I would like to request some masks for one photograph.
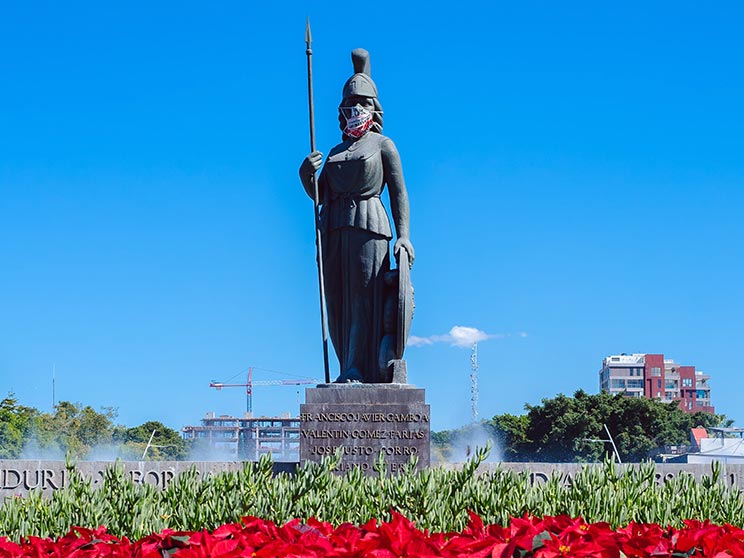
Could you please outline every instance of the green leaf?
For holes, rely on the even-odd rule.
[[[534,536],[532,544],[532,551],[534,552],[540,548],[544,546],[545,541],[551,539],[551,535],[548,531],[544,531]]]

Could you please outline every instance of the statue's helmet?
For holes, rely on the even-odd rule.
[[[378,98],[378,93],[377,88],[371,77],[369,52],[364,49],[358,48],[351,53],[354,70],[355,73],[347,80],[344,86],[342,95],[344,99],[353,96],[359,96],[371,98]]]
[[[377,88],[371,77],[370,62],[370,56],[367,50],[360,48],[356,48],[351,54],[354,71],[355,72],[345,83],[343,88],[341,106],[345,106],[348,99],[352,97],[364,97],[373,99],[375,109],[374,114],[375,128],[378,132],[382,130],[383,119],[382,118],[382,108],[379,102]],[[346,122],[340,114],[339,119],[342,131]]]

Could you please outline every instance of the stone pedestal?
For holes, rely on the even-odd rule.
[[[406,384],[325,384],[306,389],[306,403],[300,407],[300,465],[306,461],[319,462],[325,456],[334,454],[337,448],[343,448],[343,459],[337,471],[342,472],[356,465],[370,474],[374,473],[373,466],[382,451],[389,472],[397,472],[415,455],[418,459],[418,468],[428,467],[430,463],[430,408],[425,402],[425,390]]]

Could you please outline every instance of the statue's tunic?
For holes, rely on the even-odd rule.
[[[356,380],[372,383],[381,381],[380,374],[379,351],[382,332],[384,275],[390,268],[389,241],[392,237],[390,222],[380,197],[385,185],[382,147],[389,139],[375,132],[369,132],[357,141],[343,141],[330,152],[319,178],[319,194],[322,201],[321,224],[329,329],[332,341],[340,362],[342,380]]]

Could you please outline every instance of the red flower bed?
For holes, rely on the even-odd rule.
[[[233,558],[240,557],[263,558],[450,558],[478,558],[525,557],[546,558],[569,557],[631,558],[650,557],[708,557],[713,558],[744,557],[744,530],[730,525],[718,526],[694,520],[686,521],[683,529],[663,528],[654,524],[631,524],[615,531],[605,523],[590,524],[564,516],[540,518],[530,517],[514,518],[509,526],[485,525],[477,515],[471,514],[469,525],[460,533],[430,533],[416,529],[410,520],[394,513],[392,521],[378,524],[373,520],[362,526],[344,524],[338,527],[312,519],[305,523],[295,520],[281,527],[259,518],[245,517],[242,522],[222,526],[212,532],[178,532],[166,530],[134,542],[108,534],[104,528],[90,529],[75,527],[66,535],[57,540],[30,537],[18,544],[0,536],[0,558],[120,558]]]

